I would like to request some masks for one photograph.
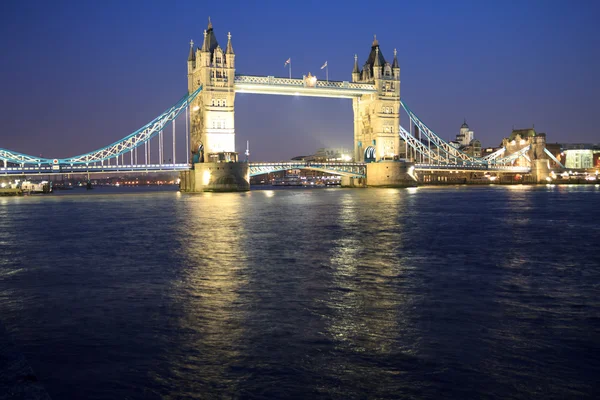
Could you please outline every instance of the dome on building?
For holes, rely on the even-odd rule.
[[[466,118],[461,126],[461,130],[463,128],[469,129],[469,127],[466,122]]]
[[[509,137],[509,140],[514,140],[518,136],[519,136],[523,139],[525,139],[529,137],[534,137],[537,135],[534,129],[533,128],[530,128],[526,129],[514,129]]]

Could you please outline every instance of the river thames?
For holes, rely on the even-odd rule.
[[[256,190],[246,193],[183,195],[176,191],[102,188],[19,198],[0,198],[0,318],[53,399],[314,398],[357,399],[370,398],[459,399],[593,398],[598,395],[600,370],[600,186],[565,186],[426,187],[406,189],[352,189]]]

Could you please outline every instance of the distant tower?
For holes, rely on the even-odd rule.
[[[195,49],[192,41],[188,61],[188,89],[190,93],[194,91],[202,84],[203,89],[190,106],[191,113],[190,140],[193,163],[218,161],[225,153],[225,160],[235,154],[234,102],[235,98],[234,84],[235,70],[235,56],[231,41],[231,34],[228,34],[228,42],[225,52],[219,45],[214,33],[212,24],[209,17],[208,26],[203,35],[203,42],[201,47]]]
[[[354,146],[355,152],[354,157],[357,162],[399,158],[401,149],[399,133],[400,119],[400,68],[398,63],[396,50],[394,50],[394,57],[392,65],[386,61],[380,49],[378,41],[375,36],[372,44],[370,53],[362,69],[358,70],[358,58],[355,54],[352,82],[369,83],[375,84],[377,94],[365,95],[353,99],[354,119]]]
[[[471,129],[470,131],[468,124],[466,122],[466,118],[460,128],[459,134],[457,134],[456,140],[459,144],[459,146],[464,146],[469,145],[474,138],[474,133]]]

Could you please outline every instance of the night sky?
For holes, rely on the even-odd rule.
[[[549,142],[600,142],[600,133],[596,119],[600,106],[600,1],[571,0],[471,1],[256,1],[29,1],[7,0],[0,2],[0,147],[30,154],[61,158],[95,150],[126,136],[176,102],[187,90],[186,64],[190,38],[200,44],[210,15],[217,38],[224,49],[229,30],[236,55],[237,74],[288,76],[283,62],[291,56],[295,78],[310,72],[325,80],[325,71],[318,68],[327,60],[330,80],[351,80],[354,53],[358,54],[360,66],[365,62],[375,33],[384,56],[391,63],[394,48],[398,48],[402,98],[432,129],[446,139],[454,138],[464,118],[485,146],[496,146],[513,128],[535,127],[536,131],[547,133]],[[282,160],[313,153],[320,147],[352,147],[353,140],[351,100],[236,94],[236,147],[242,154],[249,139],[253,160]],[[407,116],[402,114],[402,123],[406,126]]]

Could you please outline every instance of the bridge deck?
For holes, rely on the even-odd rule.
[[[0,175],[10,176],[19,175],[49,175],[58,173],[67,174],[73,174],[131,172],[172,172],[189,170],[192,165],[185,163],[172,164],[126,165],[79,165],[69,166],[61,165],[60,168],[50,165],[15,167],[0,168]],[[365,176],[366,163],[349,163],[301,162],[265,162],[249,163],[251,176],[293,169],[308,169],[348,176]],[[425,164],[415,164],[415,170],[420,171],[445,171],[478,172],[485,171],[494,172],[529,173],[531,169],[527,167],[470,165],[447,165]]]

